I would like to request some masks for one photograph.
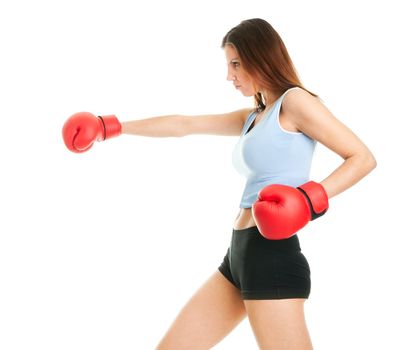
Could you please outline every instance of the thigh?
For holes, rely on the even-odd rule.
[[[245,305],[251,326],[255,335],[259,347],[263,350],[308,350],[313,349],[304,316],[304,303],[306,299],[280,299],[276,300],[245,300]]]
[[[188,350],[201,349],[209,349],[223,339],[246,315],[244,304],[238,289],[217,270],[193,296],[183,308],[180,312],[175,320],[156,349],[161,350],[171,349],[175,350],[190,349]]]

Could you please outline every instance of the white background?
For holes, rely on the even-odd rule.
[[[150,138],[125,135],[96,145],[87,153],[75,154],[68,151],[62,142],[61,129],[66,118],[77,111],[89,111],[95,114],[116,114],[121,121],[171,114],[219,113],[252,106],[252,99],[242,97],[226,79],[225,56],[219,45],[225,33],[245,18],[260,17],[270,22],[282,37],[305,86],[320,95],[329,109],[364,141],[376,156],[378,167],[358,184],[331,200],[328,214],[305,227],[299,234],[303,251],[312,268],[312,293],[306,304],[306,318],[315,349],[397,349],[396,316],[398,311],[396,299],[397,233],[395,222],[396,174],[393,170],[397,158],[396,130],[397,126],[396,89],[397,76],[396,19],[392,1],[216,1],[212,3],[181,1],[37,1],[2,1],[0,7],[0,106],[1,110],[0,165],[0,349],[153,349],[185,302],[219,265],[226,251],[245,181],[232,167],[231,151],[238,138],[198,135],[181,138]],[[321,181],[342,163],[342,159],[319,144],[314,157],[311,179]],[[246,319],[214,349],[254,349],[258,348]]]

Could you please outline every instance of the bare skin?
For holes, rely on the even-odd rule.
[[[242,300],[239,290],[217,270],[202,286],[187,303],[156,348],[158,350],[194,350],[210,349],[219,342],[247,316],[260,349],[265,350],[312,350],[312,346],[304,315],[304,304],[306,299],[258,300]],[[376,167],[376,160],[364,143],[346,126],[337,119],[318,99],[302,89],[295,89],[288,92],[282,103],[279,118],[280,126],[288,132],[301,132],[324,145],[343,159],[343,163],[320,183],[328,195],[329,199],[351,187]],[[122,133],[155,137],[181,137],[195,134],[239,136],[251,108],[222,114],[194,116],[172,115],[130,121],[122,123]],[[259,86],[241,67],[239,56],[233,46],[226,45],[225,49],[228,71],[227,79],[245,96],[253,96],[260,91],[265,99],[268,107],[280,96]],[[233,224],[234,229],[239,229],[256,226],[250,208],[240,210]],[[259,114],[256,119],[255,126],[264,114]]]
[[[274,350],[308,350],[313,349],[304,316],[304,305],[305,299],[259,300],[242,301],[239,291],[217,270],[193,296],[179,314],[155,350],[199,350],[210,349],[228,335],[247,315],[260,349]]]
[[[244,301],[249,320],[260,349],[280,350],[284,349],[289,350],[305,350],[313,349],[308,330],[306,324],[304,314],[304,305],[305,299],[282,299],[280,300],[258,300],[252,301],[250,300]]]
[[[233,286],[220,272],[216,271],[193,296],[179,314],[155,350],[197,350],[210,349],[218,343],[240,323],[246,316],[245,306],[242,300],[238,289]]]

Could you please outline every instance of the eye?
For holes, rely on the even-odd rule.
[[[232,65],[236,68],[240,66],[240,63],[236,61],[234,61],[233,60]]]

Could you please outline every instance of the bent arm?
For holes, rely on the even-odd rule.
[[[325,189],[328,195],[328,199],[344,191],[352,186],[358,182],[363,178],[375,168],[377,164],[375,158],[370,154],[364,153],[362,154],[355,154],[346,159],[338,168],[333,171],[330,175],[320,182]]]
[[[333,115],[321,101],[302,90],[296,90],[288,94],[284,102],[286,101],[286,110],[292,117],[293,121],[299,130],[314,139],[318,141],[343,158],[344,162],[328,176],[320,182],[325,189],[329,198],[335,196],[351,187],[363,178],[375,168],[377,164],[374,156],[365,144],[361,141],[359,137]]]

